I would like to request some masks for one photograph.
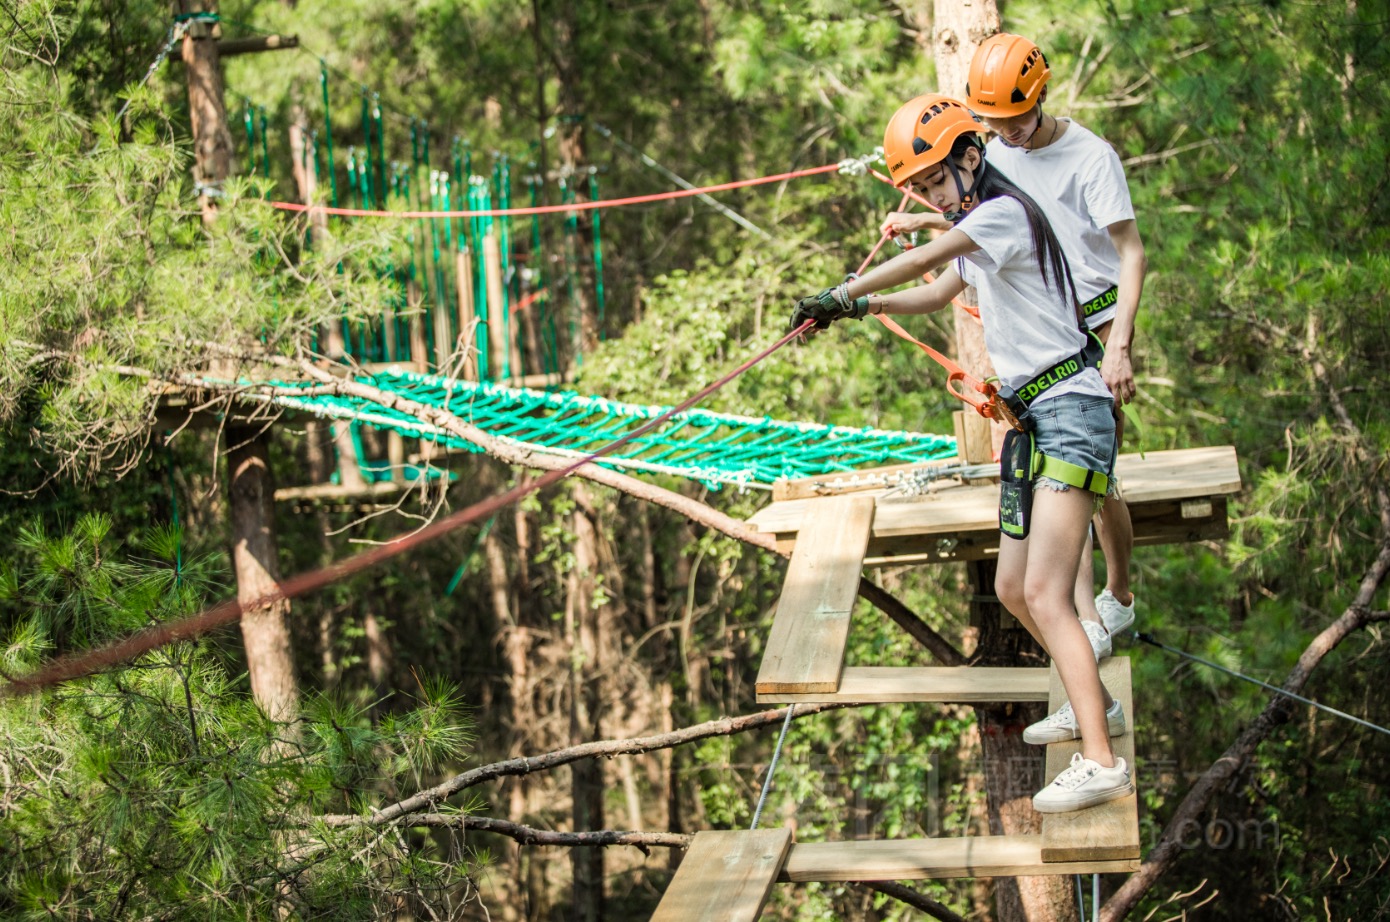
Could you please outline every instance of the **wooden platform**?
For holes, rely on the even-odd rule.
[[[925,496],[897,499],[886,497],[883,485],[860,487],[847,480],[836,486],[828,479],[795,482],[796,489],[783,489],[780,495],[796,495],[804,498],[777,500],[757,512],[748,522],[761,531],[774,533],[783,552],[793,551],[797,534],[809,511],[835,497],[845,495],[873,496],[876,504],[870,540],[863,563],[867,567],[989,558],[998,552],[997,510],[998,488],[997,483],[939,484]],[[1230,445],[1215,447],[1121,455],[1116,468],[1132,515],[1137,545],[1195,541],[1223,537],[1228,533],[1226,517],[1227,497],[1242,488],[1235,451]],[[814,489],[826,495],[806,497]]]

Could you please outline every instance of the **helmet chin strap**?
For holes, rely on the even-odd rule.
[[[987,167],[987,161],[981,156],[979,164],[973,175],[970,190],[965,190],[958,167],[953,160],[948,157],[945,162],[954,180],[960,201],[957,210],[943,212],[943,216],[955,225],[963,220],[974,205],[974,194]]]
[[[1026,153],[1029,149],[1028,146],[1041,128],[1044,121],[1044,114],[1041,101],[1037,105],[1037,121],[1033,130],[1021,143],[1014,145],[1010,144],[1000,136],[1000,140],[1005,146],[1018,149],[1023,149]]]

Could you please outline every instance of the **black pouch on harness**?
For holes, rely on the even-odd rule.
[[[1020,540],[1027,537],[1031,522],[1031,510],[1033,494],[1035,447],[1032,433],[1010,430],[1005,437],[1001,452],[999,524],[1002,533],[1012,538]]]

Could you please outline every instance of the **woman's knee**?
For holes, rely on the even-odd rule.
[[[1052,620],[1072,615],[1074,611],[1073,595],[1074,591],[1074,581],[1057,579],[1052,573],[1034,575],[1030,573],[1022,587],[1022,600],[1039,625]]]
[[[1021,611],[1026,610],[1026,599],[1022,580],[998,577],[994,587],[996,596],[1004,607],[1009,611],[1016,614]]]

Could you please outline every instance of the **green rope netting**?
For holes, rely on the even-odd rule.
[[[778,421],[691,410],[674,416],[597,463],[613,468],[666,474],[698,481],[716,490],[724,484],[768,487],[778,479],[812,477],[864,467],[923,462],[955,455],[955,439],[938,435]],[[360,382],[422,404],[446,409],[488,435],[558,456],[582,457],[632,431],[668,408],[627,404],[564,392],[544,392],[393,370],[359,376]],[[476,446],[416,418],[373,401],[336,395],[294,396],[283,391],[296,385],[277,382],[276,404],[330,418],[349,420],[395,431],[406,437],[432,440],[461,450],[480,451]]]

